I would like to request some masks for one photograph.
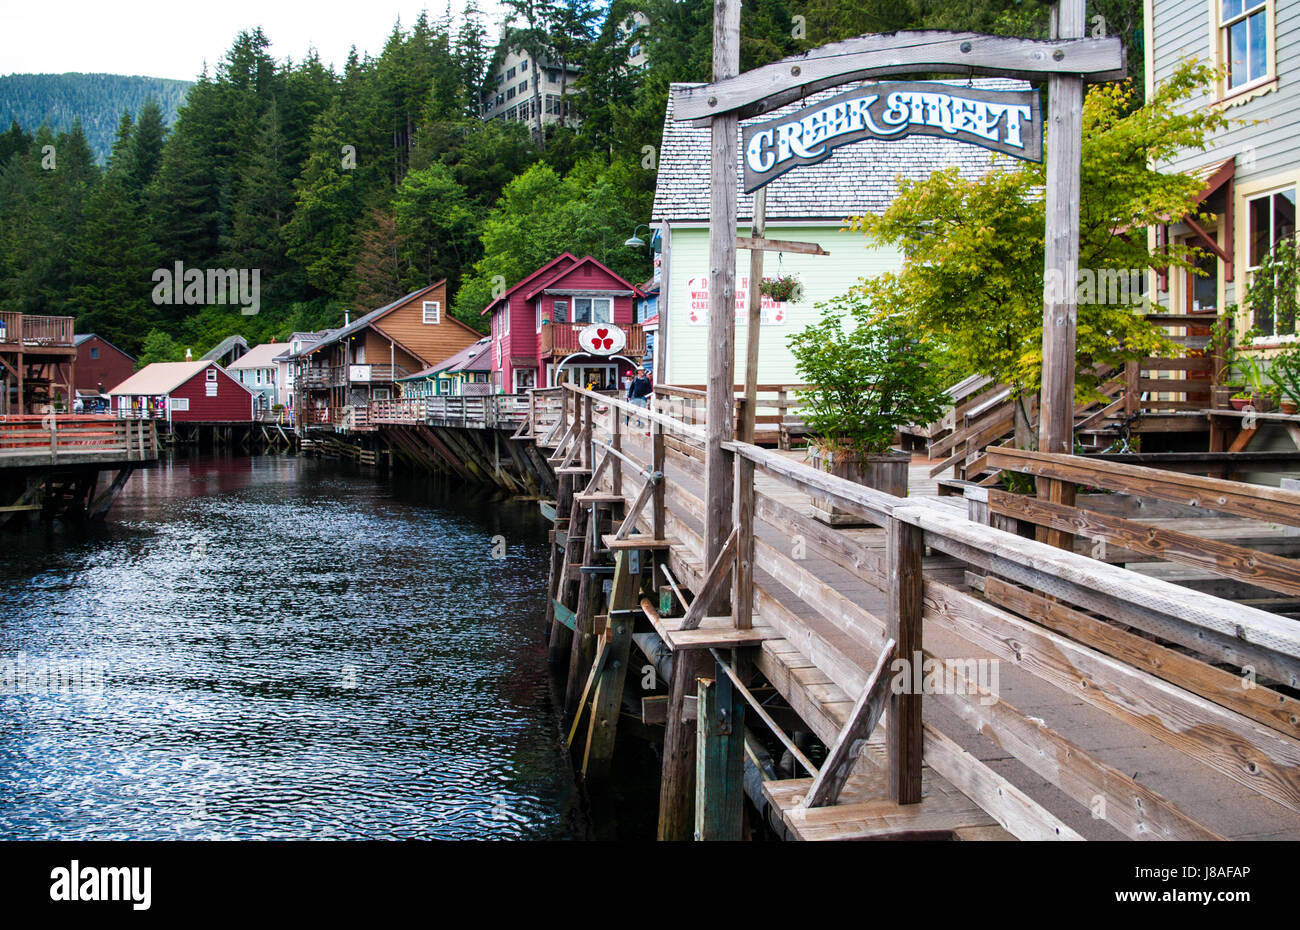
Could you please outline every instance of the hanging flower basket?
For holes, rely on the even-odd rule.
[[[797,302],[802,295],[802,286],[797,277],[792,275],[783,275],[770,278],[764,278],[760,284],[760,293],[776,302]]]

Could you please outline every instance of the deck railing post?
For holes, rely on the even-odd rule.
[[[922,561],[924,550],[923,531],[891,514],[887,525],[888,607],[886,637],[897,644],[897,657],[911,666],[908,694],[892,687],[887,712],[887,737],[890,797],[899,804],[919,803],[921,799],[922,735],[922,628],[923,590]]]
[[[622,461],[618,453],[621,453],[622,445],[622,433],[623,415],[616,409],[611,411],[612,415],[611,430],[611,447],[614,453],[611,468],[612,493],[616,495],[622,495]]]
[[[583,398],[583,430],[580,435],[582,466],[589,469],[593,468],[594,446],[593,399],[588,393]]]
[[[735,569],[733,576],[733,622],[737,629],[752,629],[753,587],[754,530],[755,497],[754,492],[754,462],[738,452],[735,457],[735,522],[738,532],[738,544]]]

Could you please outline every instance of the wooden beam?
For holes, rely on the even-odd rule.
[[[736,526],[737,542],[732,601],[734,625],[738,630],[752,628],[755,543],[755,505],[754,464],[742,456],[735,456],[736,478]]]
[[[878,658],[875,666],[847,721],[827,756],[803,802],[804,808],[835,804],[854,765],[879,721],[888,700],[891,677],[884,672],[896,653],[896,643],[890,639]]]
[[[994,512],[1109,543],[1145,555],[1203,569],[1275,591],[1300,596],[1300,561],[1106,514],[990,490],[989,502]]]
[[[1045,269],[1038,449],[1064,454],[1072,451],[1077,317],[1077,283],[1079,268],[1079,234],[1083,82],[1079,72],[1065,73],[1058,71],[1050,76],[1046,164],[1046,190]],[[1078,39],[1084,35],[1084,0],[1056,0],[1056,39]]]
[[[584,778],[590,782],[601,781],[609,775],[628,666],[635,617],[626,612],[637,605],[640,574],[631,571],[631,553],[624,551],[615,556],[615,571],[611,587],[605,649],[606,655],[603,669],[597,678],[592,703],[589,728],[582,766]]]
[[[729,677],[723,673],[715,679],[703,678],[698,679],[695,822],[695,839],[701,841],[737,841],[742,839],[744,790],[744,728],[745,706]]]
[[[897,654],[906,662],[915,662],[923,648],[922,635],[923,593],[922,561],[924,550],[923,532],[917,527],[891,518],[887,527],[888,600],[887,635],[896,645]],[[889,779],[890,797],[900,804],[919,803],[921,799],[922,777],[922,702],[920,688],[913,688],[910,693],[891,691],[888,702],[888,723]],[[921,668],[912,668],[912,682],[920,682]]]
[[[734,528],[711,566],[700,589],[682,619],[680,630],[692,630],[698,628],[702,620],[710,614],[709,607],[724,588],[733,570],[738,542],[738,532]]]
[[[757,259],[758,276],[762,273],[762,255],[763,251],[788,252],[794,254],[829,255],[830,253],[817,243],[783,240],[768,239],[764,237],[765,219],[765,187],[755,192],[755,211],[753,235],[746,237],[737,237],[736,248],[751,251],[751,285],[762,278],[755,276],[753,260]],[[763,210],[758,206],[762,196]]]
[[[1085,75],[1092,80],[1121,80],[1126,76],[1123,42],[1117,37],[1064,40],[1036,40],[936,31],[916,31],[863,36],[833,43],[735,76],[714,74],[713,84],[673,90],[673,119],[692,120],[733,112],[742,117],[770,111],[821,89],[876,76],[893,77],[908,73],[988,74],[1036,79],[1049,74]]]
[[[765,187],[753,193],[753,211],[752,236],[747,239],[738,239],[737,248],[750,248],[749,287],[747,297],[747,328],[744,403],[739,433],[741,441],[753,443],[756,410],[759,351],[759,338],[761,322],[761,286],[764,262],[763,249],[768,244],[765,240],[767,191]]]

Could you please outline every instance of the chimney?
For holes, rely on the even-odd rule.
[[[193,360],[192,357],[192,352],[190,348],[187,348],[185,354],[185,361],[189,362]]]

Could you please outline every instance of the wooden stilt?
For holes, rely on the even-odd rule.
[[[635,616],[630,612],[635,609],[638,602],[640,575],[631,570],[633,551],[619,551],[615,558],[615,569],[609,602],[604,668],[596,684],[582,770],[585,778],[590,782],[600,781],[608,775],[613,753],[631,646]]]
[[[719,668],[716,678],[699,678],[697,689],[697,729],[695,816],[694,838],[698,840],[736,841],[742,839],[743,823],[744,702],[729,677]]]

